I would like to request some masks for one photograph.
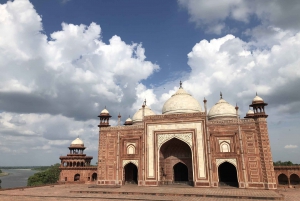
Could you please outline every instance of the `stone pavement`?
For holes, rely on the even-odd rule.
[[[238,189],[234,188],[201,188],[169,186],[153,187],[140,187],[132,185],[126,185],[119,188],[88,188],[92,186],[81,184],[76,184],[72,185],[59,185],[29,188],[9,190],[0,190],[0,201],[37,201],[41,200],[46,201],[63,200],[61,201],[74,200],[90,201],[99,200],[122,200],[126,201],[133,200],[131,201],[146,200],[169,200],[192,201],[196,200],[211,201],[235,201],[239,200],[244,201],[257,200],[255,201],[270,200],[275,200],[282,199],[282,195],[284,195],[284,200],[289,201],[300,201],[300,189],[280,189],[275,191],[269,190]]]

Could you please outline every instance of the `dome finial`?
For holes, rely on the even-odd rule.
[[[222,92],[220,92],[220,99],[222,99]]]
[[[182,89],[182,81],[180,79],[180,87],[178,87]]]
[[[256,97],[258,95],[256,91]]]
[[[146,98],[143,103],[143,105],[147,106],[146,105]]]

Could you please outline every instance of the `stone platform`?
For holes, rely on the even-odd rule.
[[[279,200],[294,201],[299,200],[300,194],[299,189],[283,189],[278,191],[268,190],[239,189],[235,188],[196,188],[185,186],[171,186],[149,187],[139,187],[135,185],[126,185],[119,188],[90,188],[93,186],[81,184],[76,184],[72,185],[59,185],[30,188],[3,190],[0,191],[0,201],[21,201],[33,200],[31,201],[41,200],[46,201],[61,200],[65,201],[70,200],[127,200],[171,200],[190,201],[198,200],[211,201],[215,200],[224,201],[235,201],[239,200],[246,201],[255,200],[259,201],[266,200]]]

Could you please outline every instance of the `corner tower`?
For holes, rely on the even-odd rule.
[[[254,118],[257,134],[258,144],[259,154],[262,172],[262,176],[261,174],[263,184],[265,189],[275,189],[277,188],[273,163],[270,144],[267,123],[267,119],[266,119],[268,116],[265,111],[265,106],[269,105],[268,104],[264,102],[264,100],[256,94],[255,98],[252,100],[252,104],[249,106],[253,108],[254,115],[253,113],[250,118]]]

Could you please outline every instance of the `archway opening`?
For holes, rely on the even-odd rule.
[[[178,163],[177,164],[173,166],[174,176],[174,181],[175,183],[179,182],[183,182],[188,181],[188,170],[187,166],[180,162]]]
[[[125,185],[126,183],[129,184],[137,184],[138,182],[138,171],[137,166],[132,163],[128,163],[124,168],[125,174]]]
[[[218,169],[219,181],[219,186],[229,186],[238,187],[238,183],[236,167],[232,164],[228,162],[225,162],[220,165],[219,165]]]
[[[75,174],[74,177],[74,181],[79,181],[80,179],[80,174]]]
[[[281,185],[288,185],[288,177],[284,174],[280,174],[278,177],[278,184]]]
[[[92,181],[96,181],[97,179],[97,173],[93,173],[92,176]]]
[[[176,138],[173,138],[162,145],[159,151],[159,176],[160,184],[182,183],[190,185],[193,185],[193,177],[192,158],[192,154],[191,149],[188,144]]]
[[[300,179],[298,175],[296,174],[292,174],[290,177],[290,184],[293,185],[300,185]]]

